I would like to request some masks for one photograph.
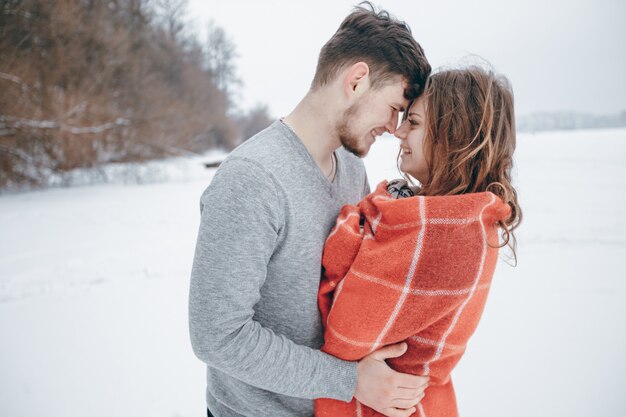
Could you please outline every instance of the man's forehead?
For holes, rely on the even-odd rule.
[[[395,77],[388,81],[383,88],[386,92],[389,99],[392,100],[394,106],[401,107],[403,112],[409,104],[409,100],[405,96],[405,92],[408,85],[406,81],[401,77]]]
[[[410,101],[409,100],[405,98],[404,94],[404,90],[403,90],[400,96],[393,100],[393,102],[391,103],[393,107],[397,108],[398,110],[402,112],[406,111],[410,103]]]
[[[394,76],[386,81],[383,85],[388,88],[397,91],[402,91],[402,92],[407,88],[408,84],[404,78],[400,76]]]
[[[402,112],[407,111],[407,108],[410,102],[409,101],[409,100],[404,97],[404,94],[401,101],[397,103],[397,106],[398,110]]]

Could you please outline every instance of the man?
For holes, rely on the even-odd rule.
[[[313,399],[326,397],[346,401],[357,400],[388,416],[408,416],[422,397],[428,378],[397,373],[386,365],[384,359],[403,355],[406,344],[387,346],[356,363],[339,360],[320,351],[323,341],[322,325],[317,305],[323,245],[342,205],[357,203],[369,190],[363,162],[357,157],[365,156],[378,135],[396,130],[399,114],[420,94],[430,71],[430,66],[406,25],[393,19],[384,11],[377,13],[369,3],[351,13],[321,51],[315,76],[310,91],[289,115],[247,141],[230,154],[220,167],[201,199],[201,222],[192,272],[189,305],[191,339],[195,354],[207,365],[207,405],[210,413],[218,417],[253,416],[310,416],[314,414]]]

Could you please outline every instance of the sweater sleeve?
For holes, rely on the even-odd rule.
[[[325,397],[348,401],[352,398],[356,384],[356,363],[343,361],[317,350],[297,344],[254,321],[254,305],[261,299],[260,291],[266,279],[267,267],[284,224],[283,209],[278,187],[271,176],[263,167],[245,159],[231,158],[222,165],[201,199],[201,220],[192,271],[189,300],[189,322],[192,347],[197,357],[205,363],[253,386],[280,394],[309,399]]]

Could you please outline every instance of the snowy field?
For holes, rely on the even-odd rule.
[[[198,223],[200,194],[210,181],[213,170],[204,170],[197,159],[171,164],[188,166],[170,181],[140,185],[113,184],[42,191],[0,196],[0,417],[179,417],[204,415],[204,366],[192,355],[187,328],[187,291]],[[620,417],[626,415],[626,201],[626,129],[525,134],[519,137],[516,178],[525,219],[518,233],[518,265],[515,269],[502,261],[498,267],[483,320],[454,376],[462,417]],[[378,140],[366,161],[372,187],[381,179],[398,177],[395,167],[396,140],[389,137]]]

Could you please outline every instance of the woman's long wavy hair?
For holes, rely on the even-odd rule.
[[[516,241],[513,232],[521,222],[522,214],[515,189],[511,183],[511,173],[516,140],[513,93],[509,81],[504,77],[477,66],[441,71],[429,77],[424,94],[426,109],[424,152],[428,167],[428,181],[420,187],[419,195],[440,196],[489,191],[495,194],[511,207],[511,217],[498,222],[502,237],[501,247],[509,245],[516,263]]]

